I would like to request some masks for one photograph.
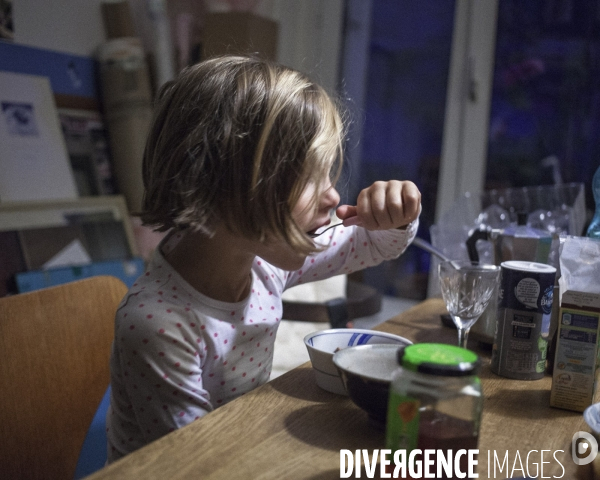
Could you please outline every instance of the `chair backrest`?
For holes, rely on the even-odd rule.
[[[292,301],[283,301],[283,311],[282,318],[288,320],[306,321],[322,323],[327,322],[334,328],[343,328],[351,325],[351,321],[356,318],[373,315],[379,312],[382,306],[382,295],[373,287],[349,279],[346,285],[346,297],[329,301],[324,303],[319,303]]]
[[[73,479],[78,458],[88,427],[109,384],[109,360],[114,328],[114,317],[119,303],[127,291],[127,287],[116,277],[98,276],[33,292],[0,298],[0,477],[10,479]]]

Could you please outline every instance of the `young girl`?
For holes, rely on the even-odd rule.
[[[324,90],[300,73],[280,65],[250,57],[230,56],[211,59],[189,68],[161,89],[145,152],[143,168],[145,191],[142,222],[169,233],[161,243],[147,269],[126,295],[117,313],[111,363],[111,407],[106,418],[110,462],[200,417],[268,381],[272,363],[274,342],[282,311],[281,293],[288,287],[372,266],[401,254],[415,235],[420,211],[420,194],[414,183],[397,181],[377,182],[360,193],[356,205],[337,206],[341,198],[332,185],[340,169],[344,128],[339,112]],[[329,224],[331,210],[337,207],[336,214],[345,223],[315,240],[309,234]]]

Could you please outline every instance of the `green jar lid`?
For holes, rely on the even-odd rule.
[[[479,370],[481,363],[479,357],[472,351],[452,345],[433,343],[417,343],[399,349],[398,354],[398,362],[404,368],[411,371],[444,376],[464,376],[475,375]]]

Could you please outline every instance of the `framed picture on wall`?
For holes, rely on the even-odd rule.
[[[60,128],[59,119],[48,77],[0,71],[0,159],[0,202],[77,198],[78,195],[63,136]]]

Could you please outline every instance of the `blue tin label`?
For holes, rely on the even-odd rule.
[[[546,314],[550,314],[552,310],[553,300],[553,295],[554,289],[553,285],[547,287],[544,292],[541,299],[541,305],[542,311]]]

